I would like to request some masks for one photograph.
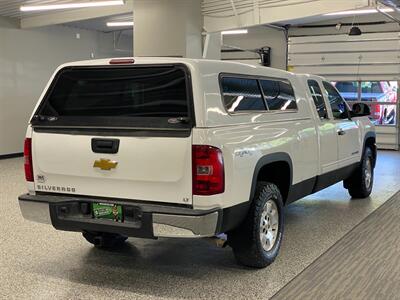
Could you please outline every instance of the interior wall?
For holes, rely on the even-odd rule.
[[[131,56],[132,52],[114,50],[113,34],[106,34],[95,31],[83,30],[61,26],[52,26],[44,28],[25,30],[18,29],[16,21],[5,18],[0,18],[0,151],[0,156],[21,152],[28,120],[37,101],[42,91],[56,67],[65,62],[98,58],[125,56]],[[132,49],[132,42],[122,38],[119,44],[119,48]]]
[[[229,46],[236,47],[242,49],[247,49],[252,50],[266,46],[271,47],[271,67],[286,70],[287,64],[287,41],[286,32],[283,30],[262,26],[248,28],[248,34],[232,35],[223,35],[223,43],[225,50],[230,48],[225,46]],[[232,60],[257,65],[261,64],[259,55],[251,52],[226,52],[222,54],[222,60]]]

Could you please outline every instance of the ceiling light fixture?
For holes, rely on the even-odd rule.
[[[20,10],[24,12],[35,11],[55,10],[68,9],[84,8],[109,6],[124,5],[124,0],[111,0],[107,1],[93,1],[89,2],[89,1],[77,3],[52,4],[44,5],[24,5],[20,7]]]
[[[378,10],[376,9],[364,9],[362,10],[353,10],[337,12],[332,13],[324,14],[324,16],[339,16],[354,15],[369,14],[374,13],[378,13]],[[384,12],[394,12],[394,9],[390,8],[384,8],[380,10]]]
[[[230,35],[243,34],[247,34],[248,32],[248,30],[246,29],[239,29],[241,30],[236,30],[222,31],[221,34],[224,35]]]
[[[118,21],[120,22],[116,21],[118,22],[107,22],[107,26],[110,27],[130,27],[134,26],[134,22],[132,21]]]

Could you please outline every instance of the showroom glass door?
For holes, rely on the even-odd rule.
[[[377,137],[377,142],[380,148],[394,149],[398,150],[399,146],[399,93],[400,93],[398,81],[379,80],[373,80],[369,81],[337,81],[333,83],[343,97],[351,107],[354,103],[361,102],[366,104],[370,107],[371,113],[370,120],[376,125]]]

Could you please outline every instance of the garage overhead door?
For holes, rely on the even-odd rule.
[[[400,32],[385,32],[383,33],[367,33],[360,36],[336,35],[304,36],[289,37],[289,68],[297,73],[309,73],[321,75],[338,85],[339,90],[347,101],[352,102],[362,101],[370,105],[374,121],[377,126],[377,139],[379,148],[399,149],[399,95],[400,67]]]

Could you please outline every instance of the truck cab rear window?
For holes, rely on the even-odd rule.
[[[138,66],[138,67],[74,68],[69,68],[61,70],[45,98],[36,115],[36,121],[54,121],[54,123],[72,123],[77,126],[82,125],[105,126],[109,127],[138,125],[155,127],[170,126],[181,122],[167,122],[172,119],[187,120],[190,116],[189,101],[187,85],[187,77],[184,69],[176,66],[152,66],[146,67]]]

